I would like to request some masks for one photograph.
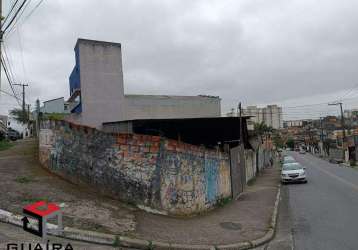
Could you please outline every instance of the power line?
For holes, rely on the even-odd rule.
[[[12,12],[17,4],[19,0],[16,0],[12,6],[9,12],[5,18],[3,22],[3,24],[6,23],[7,20],[10,16]]]
[[[0,89],[0,93],[1,92],[7,95],[12,97],[17,98],[17,97],[10,93],[6,91]]]
[[[356,84],[352,87],[354,88],[352,88],[345,94],[340,98],[337,100],[336,101],[342,100],[343,98],[347,96],[358,87],[358,84]]]
[[[34,12],[35,12],[44,1],[45,0],[40,0],[38,3],[30,12],[23,20],[24,23]]]
[[[26,4],[19,15],[19,16],[15,21],[14,25],[10,28],[9,32],[6,32],[8,33],[4,35],[7,37],[8,37],[10,33],[11,34],[16,28],[17,24],[21,18],[25,11],[25,10],[30,4],[32,0],[28,0]]]
[[[19,13],[23,8],[25,4],[28,0],[24,0],[16,11],[14,15],[10,21],[3,30],[3,33],[7,33],[6,32],[10,27],[11,25],[14,21]]]
[[[4,47],[3,46],[4,58],[7,62],[9,70],[9,72],[11,76],[12,81],[14,82],[16,79],[13,73],[12,68],[11,61],[9,59],[6,46],[5,47],[5,43],[3,43]]]
[[[5,74],[11,88],[13,94],[17,101],[20,106],[21,106],[20,102],[19,101],[19,97],[17,96],[12,83],[8,72],[6,64],[5,65],[3,57],[1,54],[1,63],[3,66]]]

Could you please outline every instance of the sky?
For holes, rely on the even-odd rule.
[[[4,45],[17,83],[28,83],[26,101],[34,106],[37,97],[42,101],[63,96],[69,97],[68,77],[74,65],[74,46],[78,37],[122,43],[122,49],[125,92],[129,94],[214,95],[222,97],[222,113],[228,112],[241,101],[244,106],[274,104],[283,105],[285,119],[309,118],[331,114],[338,114],[338,106],[327,106],[328,102],[343,98],[345,108],[358,107],[358,1],[354,0],[278,0],[274,1],[260,0],[118,0],[46,0],[29,16],[32,10],[40,0],[32,0],[12,31],[5,36]],[[16,100],[1,93],[0,102],[0,113],[7,113],[8,109],[16,107]],[[3,0],[5,16],[14,0]],[[9,91],[7,82],[2,76],[2,89]],[[304,106],[317,103],[321,105]]]

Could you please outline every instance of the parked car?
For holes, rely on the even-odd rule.
[[[284,164],[291,163],[296,163],[296,160],[291,156],[285,156],[283,159],[282,163]]]
[[[7,139],[14,141],[15,141],[21,138],[20,133],[17,131],[13,129],[9,128],[7,132]]]
[[[281,172],[281,181],[283,184],[287,183],[291,183],[298,182],[307,183],[306,173],[305,168],[301,164],[296,162],[297,163],[291,163],[283,164],[283,166]]]

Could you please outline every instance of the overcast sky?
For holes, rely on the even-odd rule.
[[[14,31],[5,37],[5,45],[12,64],[16,81],[29,83],[28,92],[28,100],[32,105],[37,97],[42,101],[62,96],[67,98],[69,94],[68,77],[74,65],[74,46],[78,37],[122,43],[125,93],[150,94],[196,95],[203,94],[220,96],[222,100],[222,109],[223,113],[236,106],[239,100],[245,105],[276,103],[291,106],[332,101],[343,96],[347,97],[347,107],[355,106],[358,94],[358,90],[348,91],[358,84],[358,72],[357,68],[358,54],[358,1],[354,0],[333,1],[329,0],[278,0],[274,1],[260,0],[217,0],[164,0],[160,1],[144,0],[101,0],[46,0],[28,19],[26,16],[39,0],[33,0]],[[285,109],[285,115],[290,114],[292,118],[325,114],[336,112],[337,108],[323,105],[307,108]],[[4,113],[17,102],[2,95],[0,102],[0,113]],[[5,14],[14,0],[5,0]],[[2,87],[7,89],[7,83]]]

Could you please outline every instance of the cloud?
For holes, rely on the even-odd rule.
[[[68,77],[74,64],[74,55],[73,48],[78,37],[118,42],[122,43],[125,89],[127,93],[199,95],[200,94],[219,95],[222,99],[222,110],[227,111],[241,101],[245,104],[288,103],[299,98],[309,103],[309,96],[318,101],[316,96],[331,96],[336,92],[351,88],[356,82],[357,77],[356,62],[358,58],[358,15],[358,4],[355,0],[335,1],[282,0],[273,2],[263,0],[225,1],[184,0],[162,1],[151,0],[141,1],[108,0],[99,2],[93,0],[71,1],[47,1],[11,35],[4,41],[13,57],[14,70],[20,81],[27,81],[32,85],[28,89],[29,101],[33,102],[38,97],[42,100],[68,95]],[[22,71],[21,60],[21,40],[26,73]]]

